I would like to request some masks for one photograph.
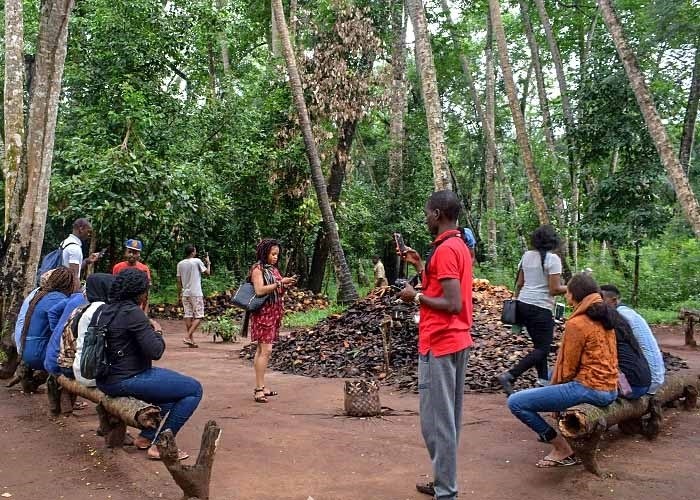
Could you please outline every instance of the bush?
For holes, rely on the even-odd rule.
[[[207,320],[202,327],[203,332],[208,335],[212,335],[214,342],[217,336],[221,338],[223,342],[236,342],[238,338],[238,333],[240,330],[240,325],[233,317],[237,311],[233,309],[230,309],[223,315],[215,319]]]

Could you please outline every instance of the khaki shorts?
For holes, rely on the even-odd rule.
[[[182,302],[184,310],[184,318],[192,318],[199,319],[204,317],[204,300],[202,296],[182,296]]]

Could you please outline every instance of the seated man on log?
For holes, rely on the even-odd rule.
[[[598,285],[591,276],[580,273],[573,276],[567,286],[566,299],[574,311],[566,323],[550,386],[529,389],[512,394],[508,399],[508,407],[514,415],[538,434],[540,441],[552,444],[553,448],[550,453],[537,463],[537,467],[544,468],[576,465],[580,463],[566,439],[560,435],[540,416],[539,412],[559,412],[579,403],[588,403],[598,406],[607,406],[616,399],[618,376],[616,340],[614,329],[614,309],[603,302]]]
[[[94,316],[90,326],[107,326],[107,357],[110,362],[109,371],[105,376],[99,376],[96,380],[98,389],[112,397],[129,396],[159,406],[163,416],[167,415],[161,429],[170,429],[174,436],[193,414],[202,398],[202,386],[197,380],[168,369],[152,366],[152,361],[160,359],[166,348],[159,323],[149,319],[139,305],[147,300],[149,282],[146,274],[136,269],[127,269],[118,274],[110,290],[110,301]],[[148,458],[160,459],[159,450],[154,443],[157,436],[156,429],[143,430],[133,444],[141,449],[148,449]],[[188,457],[187,453],[180,451],[178,458],[182,460]]]
[[[614,328],[616,336],[616,340],[619,375],[618,389],[619,397],[632,400],[638,399],[648,393],[651,383],[651,374],[649,365],[628,323],[618,312],[614,310],[615,321]]]
[[[636,340],[649,366],[651,374],[651,383],[648,393],[655,394],[659,387],[664,383],[665,373],[665,367],[663,357],[656,340],[648,324],[643,317],[631,308],[621,302],[621,295],[619,289],[614,285],[608,284],[601,286],[601,292],[606,303],[615,307],[618,313],[627,321]]]

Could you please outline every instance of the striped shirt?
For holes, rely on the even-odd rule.
[[[629,324],[635,337],[636,338],[649,365],[651,373],[651,386],[648,393],[653,395],[659,387],[663,384],[665,375],[665,367],[662,355],[657,342],[648,324],[641,315],[626,305],[618,305],[617,310],[625,319]]]

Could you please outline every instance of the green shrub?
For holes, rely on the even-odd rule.
[[[225,314],[215,319],[208,320],[203,324],[202,329],[203,332],[208,335],[212,335],[214,342],[217,336],[221,338],[223,342],[236,342],[238,338],[238,333],[240,330],[240,325],[233,317],[237,311],[233,309],[229,309]]]

